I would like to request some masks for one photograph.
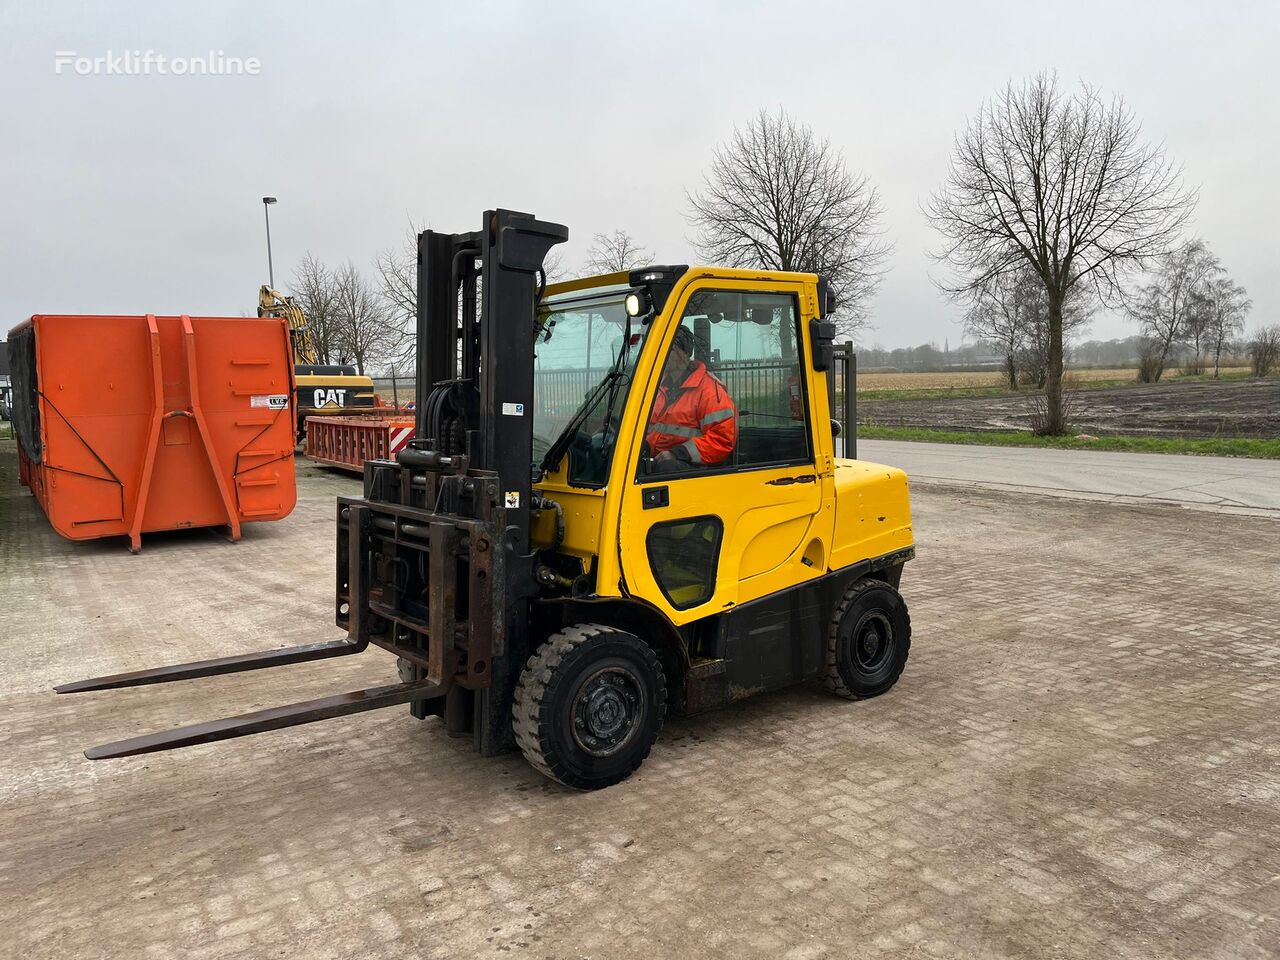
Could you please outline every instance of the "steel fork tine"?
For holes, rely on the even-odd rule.
[[[59,685],[54,688],[56,693],[62,694],[102,690],[183,680],[239,672],[355,654],[366,648],[367,644],[341,640],[210,659],[105,676]]]
[[[125,757],[229,739],[279,729],[435,697],[445,692],[443,685],[429,678],[405,683],[370,688],[262,710],[159,732],[92,747],[84,752],[87,759],[93,760]]]

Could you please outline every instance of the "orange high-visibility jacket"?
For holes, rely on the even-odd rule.
[[[725,386],[699,361],[694,361],[693,368],[680,387],[672,389],[664,385],[658,390],[646,438],[653,456],[668,450],[681,460],[702,466],[721,464],[731,454],[737,441],[736,408]]]

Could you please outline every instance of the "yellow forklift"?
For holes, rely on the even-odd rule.
[[[378,404],[371,377],[359,374],[354,366],[318,364],[316,347],[303,309],[288,297],[266,285],[261,285],[257,315],[283,318],[288,322],[294,354],[296,434],[300,441],[305,435],[305,421],[308,416],[349,414],[354,409],[370,409]]]
[[[450,734],[468,736],[482,755],[517,746],[537,769],[565,785],[586,789],[608,786],[628,777],[648,755],[666,715],[701,711],[801,681],[817,681],[848,700],[872,697],[892,688],[907,662],[911,623],[898,588],[904,563],[914,556],[907,478],[899,469],[836,457],[827,381],[834,334],[828,285],[816,275],[708,267],[660,266],[546,286],[543,259],[569,230],[522,213],[496,209],[472,233],[419,235],[417,438],[393,460],[366,462],[363,496],[337,498],[335,619],[346,639],[110,676],[58,687],[60,693],[183,680],[383,649],[398,657],[400,682],[129,739],[87,750],[89,759],[121,757],[241,736],[407,702],[415,718],[439,717]]]

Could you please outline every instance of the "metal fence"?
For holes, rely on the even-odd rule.
[[[738,409],[765,417],[789,417],[793,416],[792,387],[798,387],[798,370],[795,361],[769,360],[724,361],[712,366],[712,371],[725,385]],[[535,370],[534,387],[540,413],[557,429],[567,422],[602,376],[603,369]],[[852,455],[856,456],[856,358],[850,343],[835,346],[835,364],[828,376],[832,417],[839,421]],[[413,376],[373,377],[375,391],[387,403],[402,407],[415,399],[416,380]],[[846,391],[846,382],[855,385],[854,390]]]
[[[416,378],[411,376],[372,377],[375,392],[384,402],[399,407],[403,407],[414,400],[416,395]]]

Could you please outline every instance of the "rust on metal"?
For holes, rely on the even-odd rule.
[[[432,698],[443,693],[443,686],[425,679],[344,693],[150,734],[93,747],[85,751],[85,756],[92,760],[125,757],[229,739]]]
[[[429,524],[429,559],[428,563],[429,583],[429,676],[437,680],[453,677],[457,660],[454,641],[456,619],[457,585],[457,559],[455,555],[458,532],[454,524],[433,520]]]
[[[192,679],[361,653],[371,645],[387,650],[413,667],[402,684],[347,693],[151,734],[93,748],[85,753],[91,759],[120,757],[217,741],[403,703],[417,704],[415,714],[442,713],[445,695],[454,684],[480,692],[492,684],[492,657],[503,655],[505,612],[501,592],[506,556],[501,535],[505,520],[492,473],[468,470],[466,456],[454,455],[420,469],[383,462],[366,471],[366,488],[375,483],[388,499],[337,498],[335,620],[347,633],[346,639],[136,671],[62,685],[56,692],[69,693]],[[455,709],[463,709],[464,701],[456,698]]]
[[[116,674],[64,684],[54,688],[57,694],[76,693],[186,680],[344,656],[360,652],[365,646],[345,640],[341,640],[224,657]]]
[[[465,670],[459,677],[459,684],[474,689],[485,687],[490,683],[494,632],[495,610],[502,606],[495,602],[495,584],[499,582],[494,575],[494,563],[498,551],[493,550],[488,531],[483,531],[470,538],[468,573],[468,637]]]

